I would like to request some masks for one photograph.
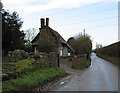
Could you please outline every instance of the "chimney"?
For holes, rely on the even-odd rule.
[[[41,27],[42,29],[45,25],[44,18],[41,18]]]
[[[49,18],[46,18],[46,27],[49,27]]]

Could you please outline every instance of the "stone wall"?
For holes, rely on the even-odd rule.
[[[38,63],[40,67],[57,67],[58,65],[57,58],[58,60],[57,54],[55,52],[47,53],[38,52],[34,54],[35,53],[30,53],[26,52],[23,50],[17,50],[13,51],[9,51],[8,54],[9,62],[18,62],[16,61],[26,59],[31,59],[33,58],[37,61],[35,61],[37,65]]]
[[[16,61],[26,59],[30,59],[34,58],[38,63],[35,64],[39,64],[40,67],[57,67],[58,65],[58,59],[57,54],[53,52],[49,53],[46,53],[38,52],[34,54],[35,53],[28,53],[23,50],[17,50],[13,51],[10,51],[8,52],[9,62],[18,62]],[[86,54],[83,54],[79,55],[75,55],[72,57],[68,57],[68,61],[72,61],[72,66],[79,66],[83,64],[84,64],[84,63],[87,59],[87,55]]]
[[[56,53],[53,52],[49,53],[44,53],[44,54],[39,52],[35,54],[35,58],[37,61],[40,67],[57,67],[58,65],[57,58],[58,60]],[[36,56],[36,54],[37,54],[37,55]]]
[[[16,50],[14,51],[10,51],[8,52],[8,56],[9,62],[17,62],[18,60],[22,60],[28,58],[33,58],[35,56],[33,55],[35,54],[26,52],[23,50]]]
[[[7,63],[2,65],[3,67],[3,71],[2,78],[3,76],[2,80],[4,81],[5,80],[9,80],[11,78],[15,78],[21,75],[26,73],[28,71],[32,71],[36,69],[38,69],[44,67],[58,67],[58,58],[56,53],[55,52],[47,53],[38,52],[34,54],[35,53],[28,53],[22,50],[17,50],[13,51],[9,51],[8,55],[9,57],[9,62],[13,62],[10,64],[8,63],[7,65]],[[18,62],[20,59],[21,61],[22,62]],[[17,61],[18,63],[16,63]],[[24,63],[25,62],[27,63]],[[14,64],[15,63],[17,64]]]
[[[25,51],[23,50],[17,50],[13,51],[9,51],[8,54],[9,62],[17,62],[18,60],[22,60],[24,57]]]
[[[72,61],[72,66],[79,66],[85,63],[87,59],[87,55],[85,54],[81,54],[79,55],[75,55],[72,57],[68,58],[69,61]]]

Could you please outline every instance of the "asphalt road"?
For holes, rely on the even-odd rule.
[[[91,57],[92,61],[92,65],[90,67],[83,70],[77,70],[70,68],[71,67],[67,64],[68,65],[62,64],[61,66],[62,68],[68,70],[66,71],[72,75],[70,75],[62,79],[58,82],[57,82],[46,91],[118,91],[118,67],[96,56],[96,54],[92,53]]]

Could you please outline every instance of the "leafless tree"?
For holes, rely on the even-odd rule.
[[[35,37],[37,34],[37,29],[33,28],[29,28],[29,29],[25,31],[25,40],[27,41],[26,44],[29,44],[27,45],[31,44],[31,42]]]

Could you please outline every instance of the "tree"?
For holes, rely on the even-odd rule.
[[[24,32],[25,34],[25,41],[26,39],[25,45],[25,49],[27,52],[31,52],[32,50],[32,46],[31,42],[35,37],[37,33],[36,29],[34,28],[30,28]]]
[[[89,55],[91,53],[92,49],[92,42],[89,35],[88,34],[84,35],[83,35],[81,33],[77,34],[76,37],[75,35],[73,39],[73,37],[68,39],[69,41],[68,42],[74,50],[75,50],[76,54],[88,54]]]
[[[70,43],[73,39],[74,41],[74,37],[70,37],[67,42],[68,43]]]
[[[15,12],[11,13],[3,9],[2,10],[2,46],[4,51],[5,49],[6,53],[11,50],[19,49],[23,49],[24,47],[24,42],[25,44],[24,37],[25,35],[23,31],[21,30],[20,30],[22,26],[23,22],[23,20],[22,22],[20,17],[19,19],[19,14],[18,16],[17,12],[13,11]]]
[[[35,28],[30,29],[30,28],[24,32],[25,34],[25,40],[27,41],[26,44],[27,45],[31,44],[31,42],[35,37],[37,34],[37,32]]]

